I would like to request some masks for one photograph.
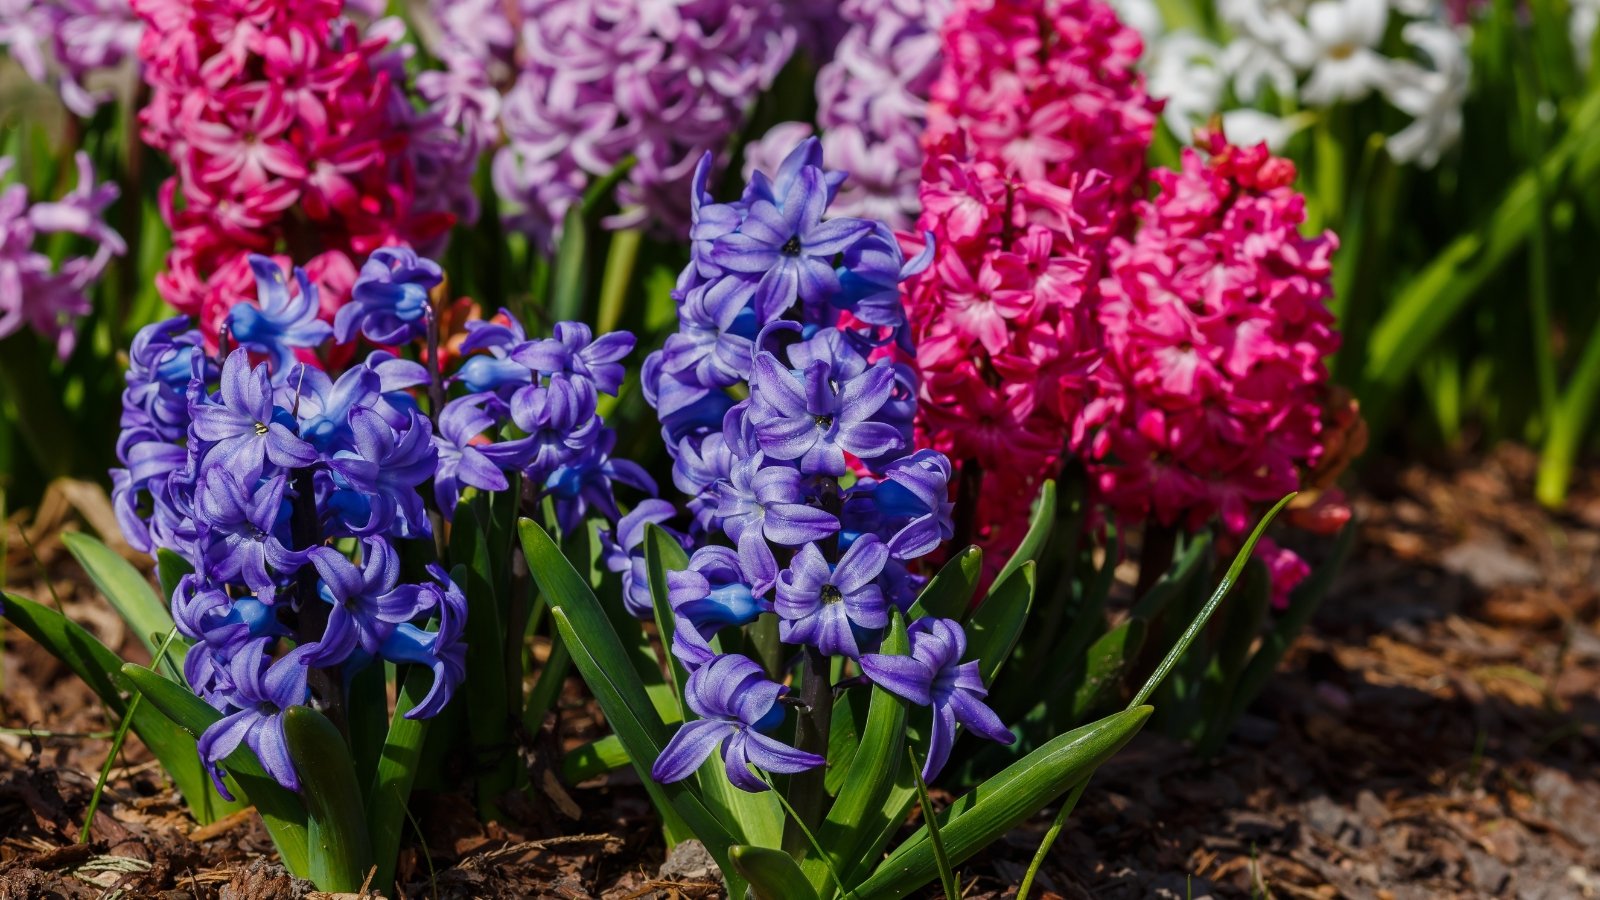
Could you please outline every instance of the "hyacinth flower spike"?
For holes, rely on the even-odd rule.
[[[767,791],[768,785],[748,769],[751,764],[771,773],[794,774],[825,764],[825,758],[790,747],[761,732],[775,728],[784,718],[784,708],[779,701],[789,689],[767,679],[760,666],[746,657],[723,654],[690,673],[683,696],[690,709],[700,718],[682,725],[652,766],[652,778],[665,784],[690,777],[713,752],[720,749],[729,782],[749,792]]]
[[[308,698],[306,660],[311,648],[302,647],[269,664],[266,652],[270,639],[249,640],[235,649],[228,670],[233,691],[230,701],[237,709],[207,728],[198,741],[198,752],[209,766],[218,791],[226,798],[233,799],[222,780],[221,763],[243,743],[255,752],[265,770],[281,785],[291,790],[299,790],[300,783],[288,750],[283,729],[282,712],[289,707],[304,704]]]

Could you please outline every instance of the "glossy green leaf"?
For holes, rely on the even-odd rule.
[[[675,618],[668,600],[667,572],[687,569],[688,557],[677,540],[655,523],[647,523],[643,542],[648,582],[659,640],[665,651],[680,722],[688,716],[682,699],[688,674],[670,653],[675,633]]]
[[[391,891],[400,839],[406,822],[408,804],[430,720],[405,718],[405,713],[415,708],[432,686],[433,674],[425,666],[411,666],[399,690],[393,715],[372,785],[368,792],[368,831],[373,861],[378,866],[370,887],[386,894]]]
[[[649,769],[672,735],[659,714],[610,621],[589,586],[539,525],[525,518],[518,525],[530,572],[551,606],[551,614],[579,672],[589,686],[608,721],[627,750],[646,789],[659,808],[675,812],[708,849],[726,874],[731,870],[726,848],[742,841],[736,838],[706,807],[701,798],[684,782],[661,786],[650,777]]]
[[[1025,625],[1034,594],[1036,565],[1030,560],[1023,563],[1002,581],[998,582],[967,623],[968,641],[968,659],[978,659],[985,684],[990,684],[1009,657]]]
[[[843,874],[864,855],[876,856],[882,848],[869,843],[885,831],[885,826],[896,827],[905,819],[900,805],[886,802],[895,785],[895,774],[904,754],[906,707],[904,701],[874,684],[861,738],[838,793],[817,831],[817,840],[831,856],[835,867]],[[900,656],[910,652],[904,618],[896,611],[892,613],[891,627],[878,652]],[[813,886],[823,889],[830,872],[823,860],[807,859],[802,865]]]
[[[1152,708],[1137,706],[1055,738],[958,799],[941,817],[941,832],[950,865],[957,865],[1016,827],[1084,779],[1131,740],[1148,718]],[[932,881],[937,875],[937,864],[927,828],[923,826],[890,855],[854,892],[864,900],[885,900],[902,897]]]
[[[729,849],[729,855],[735,869],[750,883],[750,887],[757,900],[817,900],[818,896],[807,881],[791,856],[783,851],[759,846],[737,845]]]
[[[67,532],[62,535],[63,542],[115,610],[146,647],[153,657],[161,640],[174,626],[169,607],[158,598],[143,574],[129,562],[92,536],[81,532]],[[189,644],[180,638],[169,652],[180,667]]]
[[[156,551],[158,581],[163,598],[171,598],[176,591],[179,580],[184,576],[193,573],[193,566],[186,560],[170,549],[163,547]]]
[[[87,631],[58,612],[18,596],[4,595],[3,610],[5,618],[62,662],[88,685],[115,718],[128,714],[122,692],[133,689],[121,673],[123,661]],[[197,821],[205,823],[243,807],[223,800],[216,792],[197,757],[194,739],[155,710],[143,704],[132,713],[132,730],[159,761],[185,799]]]
[[[562,776],[567,783],[574,785],[625,767],[630,764],[626,749],[614,733],[575,748],[564,755],[562,763]]]
[[[298,877],[310,877],[309,840],[305,808],[296,794],[281,787],[265,771],[249,747],[242,746],[223,761],[223,768],[237,787],[234,793],[256,808],[286,867]],[[129,663],[122,666],[122,673],[142,695],[149,707],[159,711],[169,723],[183,730],[192,742],[209,726],[222,718],[221,714],[185,688],[144,667]],[[232,808],[242,809],[245,804],[239,803]]]
[[[359,892],[372,870],[372,851],[361,793],[348,746],[336,727],[323,714],[307,706],[293,706],[282,713],[285,742],[301,783],[301,795],[307,810],[310,880],[321,890],[331,892]]]
[[[969,546],[951,558],[927,584],[914,602],[909,614],[912,620],[928,616],[961,620],[970,609],[974,592],[981,576],[982,552],[978,546]]]
[[[1046,480],[1041,487],[1030,517],[1028,529],[1021,543],[992,583],[996,586],[1003,585],[1010,575],[1026,563],[1036,561],[1047,542],[1056,518],[1056,483],[1052,480]]]

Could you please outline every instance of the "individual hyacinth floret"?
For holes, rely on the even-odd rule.
[[[92,310],[88,293],[113,259],[127,251],[123,239],[104,219],[105,208],[119,197],[119,189],[112,183],[95,184],[94,173],[87,153],[76,153],[77,186],[59,200],[31,202],[25,185],[15,183],[0,189],[0,340],[27,326],[54,345],[61,356],[68,356],[76,345],[77,321]],[[59,234],[73,234],[92,244],[93,252],[69,256],[58,265],[44,251],[42,238]],[[14,167],[11,157],[0,157],[0,180]]]
[[[506,490],[514,477],[529,483],[528,498],[552,497],[565,528],[592,513],[616,523],[615,482],[653,493],[654,486],[636,466],[608,457],[614,437],[595,412],[594,396],[621,386],[621,359],[634,345],[626,332],[594,339],[583,325],[559,324],[554,338],[529,340],[510,318],[478,323],[452,380],[460,384],[494,360],[493,378],[441,404],[449,374],[380,348],[335,374],[321,369],[325,357],[353,357],[360,335],[430,360],[438,335],[428,288],[441,280],[437,265],[408,251],[380,250],[364,266],[364,289],[339,329],[317,319],[318,289],[300,269],[288,278],[268,257],[251,257],[258,299],[231,308],[222,333],[238,344],[220,360],[208,355],[202,335],[183,317],[142,328],[131,349],[118,454],[125,467],[112,472],[114,507],[128,542],[142,551],[171,550],[191,567],[171,597],[173,619],[191,646],[183,672],[191,689],[225,715],[200,737],[201,754],[220,780],[220,761],[243,743],[286,788],[299,785],[283,743],[281,711],[310,700],[337,705],[349,674],[380,662],[425,666],[434,673],[432,688],[407,715],[426,718],[441,710],[465,675],[465,597],[442,567],[432,562],[434,514],[451,515],[462,490]],[[402,577],[402,558],[419,559],[417,580]]]
[[[912,447],[916,378],[891,352],[906,340],[904,315],[893,299],[896,284],[925,266],[931,251],[908,263],[883,223],[825,214],[845,174],[823,169],[819,142],[809,138],[786,157],[773,175],[757,172],[738,201],[718,204],[704,191],[705,164],[695,182],[692,260],[677,285],[681,329],[645,362],[645,384],[675,458],[674,481],[690,498],[686,544],[694,548],[687,570],[667,572],[667,598],[675,621],[672,654],[690,671],[689,704],[701,718],[681,728],[652,769],[658,781],[686,778],[720,744],[730,781],[745,790],[764,790],[765,782],[745,770],[750,762],[769,772],[790,773],[822,764],[816,748],[792,748],[765,736],[784,718],[783,686],[768,679],[756,662],[712,648],[717,632],[775,614],[780,640],[804,656],[809,684],[835,655],[863,672],[862,658],[878,652],[895,611],[908,612],[924,579],[911,569],[951,534],[948,461],[937,452]],[[935,776],[948,752],[948,745],[930,755],[928,773]],[[980,690],[937,702],[980,703]],[[1006,741],[1011,736],[997,726],[984,735]],[[934,703],[926,690],[912,702]]]

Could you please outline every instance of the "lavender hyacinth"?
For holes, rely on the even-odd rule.
[[[76,321],[91,310],[88,292],[114,257],[126,253],[126,246],[119,234],[104,222],[104,209],[120,195],[114,183],[94,184],[94,174],[88,155],[80,151],[75,158],[79,183],[73,190],[58,201],[30,203],[27,188],[17,183],[0,190],[0,339],[10,335],[27,325],[44,338],[53,342],[62,358],[70,354],[76,344]],[[58,268],[37,245],[41,236],[63,233],[77,235],[95,244],[92,254],[69,256]],[[5,177],[14,164],[10,157],[0,157],[0,179]]]
[[[720,745],[729,780],[746,791],[767,788],[747,767],[792,774],[821,765],[833,688],[828,657],[842,657],[870,678],[921,666],[887,689],[922,705],[934,705],[941,724],[951,715],[987,726],[975,663],[955,669],[965,648],[931,623],[914,625],[917,657],[878,653],[896,611],[908,613],[923,582],[910,566],[951,537],[948,460],[933,450],[912,450],[910,424],[915,415],[916,377],[890,353],[905,344],[903,311],[883,296],[929,262],[926,254],[908,262],[884,223],[826,214],[845,176],[823,168],[820,142],[810,138],[791,151],[770,173],[756,172],[738,201],[718,204],[704,189],[710,161],[702,162],[692,186],[692,257],[677,286],[681,330],[645,362],[645,385],[675,460],[674,483],[691,496],[688,537],[695,549],[686,570],[667,572],[668,602],[675,618],[672,654],[691,673],[685,700],[701,718],[683,726],[651,770],[660,782],[687,778]],[[768,681],[755,661],[715,650],[717,633],[775,613],[779,640],[798,648],[804,665],[795,748],[764,736],[782,722],[781,685]],[[955,732],[940,725],[928,758],[929,778],[943,766]],[[1011,739],[999,726],[974,729],[993,740]],[[795,788],[792,797],[817,799],[820,785]],[[650,609],[633,597],[628,608],[643,617]],[[948,688],[945,668],[961,676]]]
[[[954,4],[954,0],[844,0],[839,7],[840,18],[848,26],[829,61],[817,72],[816,93],[822,144],[827,158],[851,173],[851,179],[841,188],[833,209],[842,214],[880,220],[896,231],[910,228],[918,215],[917,188],[923,155],[919,141],[925,123],[928,94],[941,62],[938,29]],[[787,122],[775,126],[746,150],[746,175],[771,166],[797,141],[812,133],[809,123]]]
[[[617,229],[654,224],[676,230],[689,218],[684,189],[700,156],[708,150],[720,151],[759,92],[769,87],[794,50],[797,35],[780,0],[696,0],[669,4],[630,0],[519,0],[521,70],[503,102],[501,123],[508,144],[496,154],[493,170],[496,191],[513,207],[508,222],[546,247],[552,245],[564,216],[592,179],[608,174],[630,155],[637,160],[616,192],[621,212],[606,224]],[[501,52],[503,14],[488,13],[487,37],[454,36],[452,44]],[[463,64],[454,78],[465,85],[481,83],[480,74]],[[478,19],[461,23],[476,30]]]
[[[94,88],[95,83],[133,59],[143,28],[127,0],[0,0],[0,44],[31,78],[41,83],[55,82],[64,105],[75,115],[87,118],[110,96],[108,91]]]

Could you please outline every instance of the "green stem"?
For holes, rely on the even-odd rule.
[[[1553,508],[1564,503],[1579,443],[1592,417],[1596,398],[1600,393],[1600,325],[1592,329],[1579,362],[1552,418],[1542,448],[1535,493],[1540,503]]]
[[[643,239],[643,229],[629,229],[613,233],[601,284],[596,332],[602,334],[615,330],[621,321]]]
[[[1085,778],[1073,790],[1056,816],[1041,842],[1029,866],[1019,887],[1016,900],[1026,900],[1037,874],[1063,828],[1065,823],[1088,786],[1089,779]]]
[[[828,748],[833,706],[833,692],[829,677],[830,665],[828,657],[815,647],[807,646],[803,652],[804,669],[800,692],[803,706],[797,721],[795,746],[800,750],[826,756]],[[826,768],[820,766],[790,777],[789,799],[795,810],[795,816],[799,826],[786,829],[784,849],[792,854],[802,853],[806,847],[805,830],[814,830],[821,821],[826,798]]]

